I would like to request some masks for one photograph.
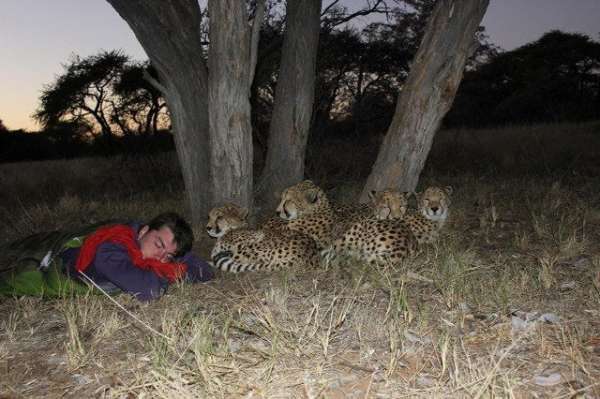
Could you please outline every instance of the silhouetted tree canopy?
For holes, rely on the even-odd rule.
[[[33,117],[40,122],[45,129],[51,129],[57,126],[64,128],[64,124],[77,125],[79,134],[85,133],[81,127],[87,127],[87,134],[99,134],[105,138],[110,138],[115,134],[120,135],[155,132],[157,128],[160,111],[164,108],[164,103],[157,90],[151,87],[143,77],[144,71],[148,70],[148,64],[137,64],[130,61],[129,57],[118,51],[109,51],[83,58],[75,55],[64,67],[64,73],[53,82],[45,87],[40,98],[40,105]]]
[[[567,33],[555,30],[545,34],[538,40],[511,51],[504,52],[492,58],[489,62],[466,74],[461,86],[454,106],[446,118],[447,125],[464,125],[476,127],[480,126],[554,121],[578,121],[600,118],[600,43],[592,40],[587,36],[575,33]]]
[[[114,105],[112,109],[111,122],[118,125],[122,132],[142,134],[155,133],[159,130],[159,125],[167,126],[168,124],[166,112],[160,112],[166,109],[166,104],[160,92],[143,77],[146,73],[158,81],[158,76],[149,63],[145,63],[125,64],[113,88],[115,96]],[[161,116],[164,119],[161,124]]]
[[[371,23],[360,30],[352,28],[339,29],[330,31],[322,29],[318,62],[318,77],[316,107],[312,132],[313,138],[321,137],[325,132],[336,131],[345,136],[350,133],[356,136],[370,132],[383,132],[389,124],[393,114],[397,97],[408,75],[411,62],[423,37],[426,23],[436,3],[436,0],[412,0],[403,2],[406,7],[398,7],[388,12],[388,22]],[[490,43],[483,27],[480,27],[476,35],[479,44],[466,67],[471,69],[493,57],[497,52],[497,47]]]

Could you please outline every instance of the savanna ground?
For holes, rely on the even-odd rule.
[[[35,298],[4,299],[0,306],[0,397],[249,398],[296,398],[503,397],[600,398],[600,218],[600,124],[550,125],[485,130],[441,131],[438,136],[419,187],[433,183],[454,186],[451,220],[440,241],[396,270],[384,264],[374,269],[348,259],[317,270],[289,270],[268,274],[220,275],[208,284],[176,286],[158,302],[143,305],[122,294],[114,298],[141,323],[103,296],[95,295],[59,300],[43,300]],[[39,231],[72,226],[116,216],[143,219],[170,208],[183,212],[181,181],[172,153],[154,158],[102,158],[0,165],[0,236],[3,243]],[[340,141],[310,152],[307,174],[329,191],[331,198],[346,202],[356,198],[375,151],[357,150]],[[196,252],[207,256],[211,243],[201,226],[197,229]],[[337,157],[326,156],[335,147]]]

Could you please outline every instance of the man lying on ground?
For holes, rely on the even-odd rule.
[[[77,232],[57,232],[37,234],[12,244],[0,254],[4,259],[0,264],[0,295],[16,295],[57,296],[88,291],[88,287],[83,283],[90,279],[99,287],[108,293],[127,292],[142,301],[157,299],[165,293],[169,285],[177,281],[198,282],[210,280],[214,275],[210,265],[190,252],[194,238],[190,225],[176,213],[168,212],[159,215],[146,224],[134,222],[125,224],[105,223],[89,226]]]

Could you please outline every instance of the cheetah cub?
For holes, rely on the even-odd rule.
[[[408,203],[405,194],[392,190],[385,190],[381,192],[371,192],[370,197],[372,204],[372,212],[371,216],[353,224],[343,235],[334,242],[331,248],[325,251],[325,257],[329,260],[339,254],[345,253],[366,261],[371,264],[386,262],[397,264],[403,260],[415,254],[417,249],[417,241],[409,227],[402,221],[401,217],[406,212]],[[390,218],[393,213],[397,218]]]
[[[306,235],[292,231],[280,231],[264,229],[249,229],[247,221],[248,211],[231,203],[211,210],[206,228],[209,236],[218,239],[211,253],[211,257],[215,267],[221,270],[235,273],[246,271],[270,271],[290,267],[306,268],[311,267],[317,267],[319,263],[319,253],[313,240]]]

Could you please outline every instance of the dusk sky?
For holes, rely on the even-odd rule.
[[[43,85],[53,82],[57,74],[62,72],[61,64],[66,63],[71,55],[76,54],[84,57],[95,54],[102,50],[120,49],[135,59],[143,60],[147,57],[128,26],[105,0],[0,0],[0,118],[9,129],[22,128],[32,130],[38,128],[30,117],[37,107],[39,95]],[[492,0],[482,23],[486,28],[491,41],[505,49],[509,50],[537,39],[544,33],[553,29],[587,34],[595,40],[599,40],[600,24],[600,0]],[[341,1],[349,6],[364,3],[359,0]],[[330,0],[323,0],[324,5],[330,4]]]

